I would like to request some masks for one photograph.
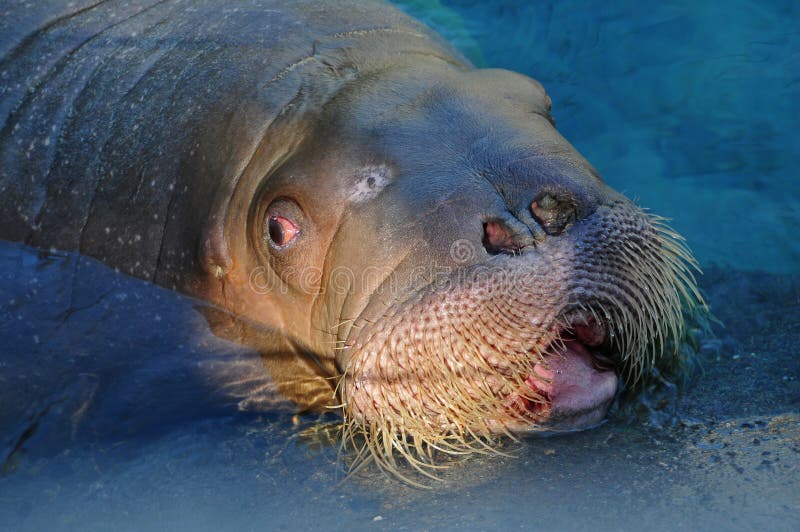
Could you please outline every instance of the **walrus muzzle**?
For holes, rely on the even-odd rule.
[[[685,309],[701,303],[691,272],[697,267],[682,240],[659,217],[649,216],[622,197],[597,209],[591,216],[575,223],[568,234],[512,253],[498,253],[484,263],[441,276],[392,305],[367,307],[344,344],[342,388],[350,434],[366,437],[368,448],[383,451],[376,459],[393,465],[392,453],[397,452],[415,464],[425,464],[434,450],[458,453],[479,449],[497,434],[532,434],[585,429],[602,422],[618,389],[618,376],[634,382],[661,358],[678,356],[675,346],[682,334]]]

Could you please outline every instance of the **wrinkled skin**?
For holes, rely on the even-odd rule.
[[[368,2],[226,2],[106,3],[64,15],[65,3],[51,12],[13,13],[3,31],[1,70],[14,81],[2,87],[0,237],[37,246],[77,250],[125,272],[210,301],[250,327],[276,332],[281,339],[260,345],[267,370],[300,409],[341,405],[352,434],[363,432],[376,448],[458,448],[499,433],[582,429],[601,422],[618,388],[618,375],[631,376],[660,356],[666,341],[680,333],[682,305],[698,304],[686,250],[667,230],[605,184],[589,163],[555,130],[548,96],[535,80],[504,70],[477,70],[424,27],[384,4]]]

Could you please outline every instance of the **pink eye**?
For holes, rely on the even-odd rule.
[[[268,218],[268,232],[269,238],[273,245],[280,247],[286,246],[295,239],[300,230],[293,222],[286,218],[277,215],[273,215]]]

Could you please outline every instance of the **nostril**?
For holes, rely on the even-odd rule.
[[[562,233],[577,217],[577,207],[572,199],[566,198],[560,198],[550,193],[543,193],[531,203],[530,210],[533,217],[546,233],[551,236],[555,236]]]
[[[510,229],[501,221],[489,221],[484,224],[484,234],[482,242],[484,247],[488,253],[494,255],[502,253],[518,253],[522,247],[515,239]]]

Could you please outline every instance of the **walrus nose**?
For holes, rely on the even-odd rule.
[[[556,236],[560,234],[571,224],[577,219],[578,208],[577,203],[574,198],[549,192],[543,192],[536,197],[532,202],[530,206],[530,213],[548,236]]]
[[[491,255],[502,254],[518,254],[524,248],[534,245],[535,238],[526,225],[512,217],[504,217],[494,217],[484,222],[483,226],[484,232],[482,243],[486,251]]]

